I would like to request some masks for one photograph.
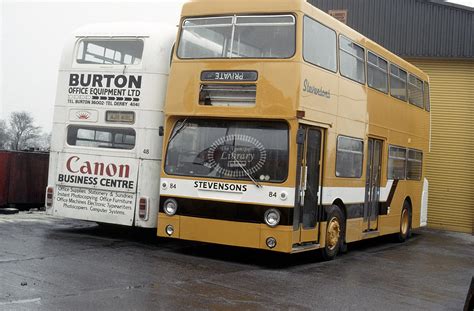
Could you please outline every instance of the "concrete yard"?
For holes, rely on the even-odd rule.
[[[0,310],[145,310],[149,309],[172,310],[316,310],[462,310],[474,270],[474,236],[465,234],[450,233],[425,229],[417,231],[409,241],[403,244],[393,243],[390,238],[380,238],[350,245],[349,252],[330,262],[323,262],[315,251],[291,256],[261,251],[155,238],[153,233],[114,227],[101,227],[94,223],[50,217],[41,212],[23,213],[13,215],[0,215]]]

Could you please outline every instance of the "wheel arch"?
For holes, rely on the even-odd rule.
[[[408,203],[408,207],[411,213],[413,212],[412,209],[412,205],[413,207],[412,201],[410,196],[407,196],[404,200],[403,206],[405,206],[405,203]]]
[[[412,227],[413,215],[413,206],[412,201],[410,196],[407,196],[404,201],[403,208],[407,202],[408,206],[409,216],[409,224],[410,228]]]
[[[346,222],[347,220],[347,209],[345,205],[341,199],[339,198],[338,198],[333,201],[332,205],[334,205],[338,206],[341,210],[344,216]]]

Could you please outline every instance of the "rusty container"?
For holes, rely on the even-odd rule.
[[[8,201],[9,177],[9,166],[10,152],[0,151],[0,207],[7,205]]]
[[[11,205],[19,206],[40,207],[44,206],[45,192],[47,184],[49,159],[49,154],[42,152],[22,152],[0,151],[0,206]]]

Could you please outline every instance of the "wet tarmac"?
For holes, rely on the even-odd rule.
[[[349,252],[330,262],[324,262],[315,251],[290,256],[261,251],[155,238],[153,233],[113,227],[103,227],[92,223],[50,217],[41,212],[23,213],[13,215],[0,215],[0,310],[243,310],[462,310],[474,270],[474,236],[423,229],[416,232],[411,240],[402,244],[395,243],[389,238],[379,238],[350,245]]]

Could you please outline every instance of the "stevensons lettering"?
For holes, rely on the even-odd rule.
[[[204,190],[230,192],[242,193],[247,191],[247,185],[243,184],[228,183],[220,182],[198,181],[194,181],[194,188],[198,189],[199,190]]]
[[[303,90],[303,92],[306,92],[312,94],[330,99],[331,95],[331,94],[330,90],[324,90],[323,87],[319,87],[319,88],[311,84],[306,78],[304,81]]]

